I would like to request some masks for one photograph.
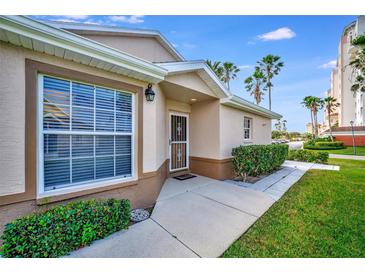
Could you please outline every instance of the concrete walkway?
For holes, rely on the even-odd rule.
[[[157,258],[178,257],[218,257],[257,220],[261,216],[310,168],[325,168],[320,165],[287,161],[281,170],[265,178],[254,184],[243,185],[233,181],[219,181],[200,176],[184,181],[180,181],[170,178],[164,184],[150,219],[131,226],[128,230],[116,233],[104,239],[95,242],[90,246],[71,253],[70,257],[94,257],[98,258],[125,257],[153,257]],[[335,170],[334,166],[325,166],[326,169]]]
[[[342,159],[359,160],[365,160],[365,156],[354,155],[350,155],[336,154],[329,154],[330,159],[331,158]]]
[[[313,163],[309,163],[293,161],[285,161],[280,170],[268,176],[253,184],[249,183],[240,182],[229,180],[228,182],[232,183],[239,186],[254,190],[263,192],[267,194],[271,197],[276,201],[280,199],[289,189],[295,183],[310,169],[330,170],[337,171],[339,170],[339,166],[328,165]]]

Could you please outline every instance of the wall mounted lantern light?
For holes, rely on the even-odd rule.
[[[145,91],[145,95],[146,99],[148,102],[152,102],[154,101],[155,93],[152,89],[152,84],[148,84],[148,86],[146,90]]]

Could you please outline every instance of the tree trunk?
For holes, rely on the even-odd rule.
[[[315,111],[314,114],[315,130],[315,136],[317,139],[318,135],[318,128],[317,123],[318,125],[317,115],[317,111]]]
[[[332,142],[333,142],[333,138],[331,124],[331,110],[332,109],[328,108],[328,121],[330,133],[330,137]]]
[[[315,135],[314,128],[314,124],[313,113],[312,109],[310,109],[311,115],[311,120],[312,130],[312,134]]]
[[[260,90],[258,85],[256,85],[255,93],[255,97],[256,103],[258,106],[261,100],[260,99]]]
[[[230,82],[228,78],[227,80],[227,87],[229,92],[230,90],[230,83],[228,82]]]
[[[269,94],[269,110],[271,110],[271,86],[270,84],[268,88]]]

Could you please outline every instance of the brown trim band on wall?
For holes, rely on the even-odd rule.
[[[234,176],[232,165],[232,158],[222,159],[217,159],[198,157],[190,156],[190,168],[191,172],[200,175],[208,177],[219,180],[231,179],[235,177]]]
[[[23,193],[1,196],[0,199],[0,205],[5,205],[24,201],[35,200],[37,195],[37,116],[37,85],[38,73],[42,73],[85,82],[89,82],[97,85],[101,85],[112,88],[137,93],[138,124],[137,131],[137,148],[138,154],[137,166],[138,178],[143,178],[143,87],[138,86],[110,79],[81,72],[27,59],[25,59],[25,147],[25,190]],[[99,188],[89,190],[88,193],[101,191]],[[126,183],[117,185],[120,187],[131,185]]]

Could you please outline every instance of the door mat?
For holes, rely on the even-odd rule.
[[[196,177],[197,177],[197,176],[190,174],[186,174],[182,175],[174,177],[173,178],[181,181],[189,179]]]

